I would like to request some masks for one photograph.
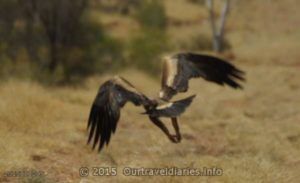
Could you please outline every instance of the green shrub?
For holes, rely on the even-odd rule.
[[[161,54],[169,49],[167,38],[164,32],[157,30],[150,30],[144,32],[133,39],[130,44],[129,49],[129,56],[128,60],[130,61],[130,64],[134,64],[137,68],[147,72],[150,73],[157,73],[159,72],[160,64],[160,58]]]
[[[54,44],[50,44],[50,39],[47,30],[40,19],[31,17],[29,12],[26,12],[24,6],[22,9],[19,3],[30,5],[31,1],[5,0],[0,2],[0,38],[0,77],[6,77],[15,76],[25,78],[29,78],[47,83],[54,83],[79,81],[86,76],[95,73],[101,73],[121,66],[123,58],[123,49],[122,42],[109,36],[104,29],[97,21],[93,21],[89,14],[89,8],[82,14],[78,13],[78,21],[73,22],[60,16],[57,22],[57,36],[56,40],[60,40]],[[50,68],[53,55],[57,58],[57,64],[53,70]],[[47,0],[45,6],[51,11],[50,3],[60,3],[60,1],[55,1]],[[56,54],[51,54],[52,45],[56,45]],[[62,13],[65,9],[59,9],[55,13]]]
[[[133,65],[140,69],[149,73],[158,73],[160,66],[160,58],[161,54],[169,49],[169,45],[165,30],[166,26],[167,19],[164,7],[161,1],[155,0],[148,0],[143,2],[141,9],[137,12],[136,19],[141,27],[141,32],[130,41],[129,46],[129,54],[127,60],[127,65]]]
[[[81,37],[76,39],[81,41],[75,45],[78,47],[71,47],[66,53],[66,57],[65,62],[63,66],[64,70],[64,73],[68,80],[72,80],[73,77],[76,80],[85,76],[95,73],[102,73],[118,67],[122,64],[123,56],[123,49],[122,42],[109,36],[109,35],[105,33],[103,28],[98,24],[85,20],[85,23],[81,27],[80,33],[77,35]]]
[[[165,10],[163,4],[160,2],[162,1],[154,0],[146,0],[142,5],[136,16],[137,21],[138,21],[142,28],[147,29],[165,29],[167,24],[167,19]]]

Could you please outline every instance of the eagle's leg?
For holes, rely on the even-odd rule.
[[[172,119],[171,117],[172,124],[175,130],[177,141],[180,142],[181,140],[181,136],[179,126],[177,120],[176,116],[175,118],[174,116]]]
[[[180,142],[178,141],[178,137],[174,135],[171,135],[169,131],[166,126],[161,122],[163,121],[161,121],[157,118],[153,117],[149,117],[151,121],[163,131],[171,141],[171,142],[176,143]]]

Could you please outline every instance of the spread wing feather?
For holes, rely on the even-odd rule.
[[[189,79],[194,78],[201,77],[208,81],[210,81],[222,85],[226,84],[233,88],[238,89],[242,89],[242,87],[236,80],[244,81],[244,72],[240,70],[233,65],[224,60],[216,57],[191,53],[180,53],[167,58],[164,61],[163,68],[162,87],[160,97],[166,100],[171,100],[172,96],[179,92],[186,92],[188,89],[188,83]]]
[[[170,102],[162,105],[158,105],[155,109],[151,111],[150,116],[153,117],[177,117],[185,111],[187,107],[191,104],[192,101],[195,97],[195,95],[188,97],[184,99],[173,102]]]
[[[108,145],[111,137],[112,133],[115,133],[120,116],[121,108],[129,101],[133,103],[138,106],[144,103],[147,99],[144,95],[140,93],[127,81],[123,78],[119,77],[115,77],[114,79],[106,81],[103,85],[101,85],[98,93],[95,99],[91,108],[89,117],[88,122],[88,128],[89,132],[88,143],[90,143],[94,138],[93,145],[93,150],[99,143],[98,150],[99,151],[103,148],[104,144]]]

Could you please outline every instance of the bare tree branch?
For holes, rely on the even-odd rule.
[[[226,18],[229,12],[230,0],[225,0],[225,2],[221,15],[219,23],[219,25],[217,28],[215,17],[213,10],[213,0],[206,0],[209,13],[211,26],[213,37],[213,50],[216,52],[221,52],[223,49],[223,41],[225,26]]]
[[[220,19],[220,23],[218,35],[222,38],[224,33],[225,23],[226,18],[229,12],[230,2],[230,0],[225,0],[225,2],[222,13]]]

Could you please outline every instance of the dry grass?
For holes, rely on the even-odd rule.
[[[86,121],[90,105],[100,83],[109,76],[99,78],[95,77],[88,80],[83,88],[44,88],[34,83],[14,80],[1,84],[0,95],[2,99],[0,108],[1,134],[0,143],[1,171],[26,167],[46,171],[46,180],[52,182],[77,182],[81,180],[88,180],[93,182],[109,181],[108,178],[100,177],[79,178],[78,171],[79,167],[108,166],[118,166],[119,176],[111,178],[111,182],[119,181],[126,182],[139,182],[143,177],[126,177],[122,175],[122,168],[126,166],[137,167],[207,167],[216,166],[222,168],[224,172],[223,176],[217,177],[151,177],[145,182],[151,182],[155,179],[159,182],[179,182],[183,181],[192,182],[253,182],[299,182],[300,178],[296,176],[300,169],[300,113],[299,109],[300,97],[299,68],[269,66],[245,66],[241,67],[247,71],[247,84],[244,91],[235,91],[196,80],[191,83],[192,89],[190,93],[198,93],[197,97],[192,106],[181,118],[180,122],[184,139],[180,144],[171,144],[166,137],[144,117],[138,114],[142,109],[128,105],[122,114],[122,119],[109,147],[100,154],[91,151],[89,147],[85,145],[86,139]],[[157,82],[141,73],[130,71],[124,71],[122,75],[136,83],[137,87],[150,95],[154,95],[159,86]]]
[[[10,80],[0,83],[0,94],[1,98],[0,109],[0,172],[25,168],[31,168],[44,171],[47,175],[35,180],[0,177],[0,182],[125,182],[219,182],[231,183],[236,182],[272,182],[295,183],[300,182],[299,172],[300,168],[300,86],[299,23],[298,0],[278,1],[262,1],[254,0],[248,3],[235,1],[237,8],[233,9],[228,24],[228,35],[233,47],[237,65],[247,72],[247,82],[243,91],[236,91],[198,80],[192,80],[190,94],[197,93],[197,97],[190,108],[180,119],[181,130],[183,134],[183,141],[179,144],[173,144],[154,126],[143,116],[138,114],[143,110],[130,104],[122,111],[122,116],[117,132],[113,137],[110,146],[100,154],[92,151],[86,144],[86,122],[91,104],[100,84],[112,75],[90,78],[81,87],[65,87],[61,88],[45,87],[29,81]],[[122,175],[122,169],[127,166],[136,167],[193,167],[198,168],[215,166],[223,169],[223,175],[215,177],[146,177],[126,177]],[[120,74],[134,83],[138,88],[151,96],[155,96],[159,88],[159,82],[135,70],[126,70]],[[180,7],[188,7],[192,9],[180,19],[188,22],[205,16],[202,12],[197,13],[194,7],[180,0],[166,1],[169,17],[176,18],[180,11]],[[171,38],[175,40],[184,39],[182,35],[188,37],[198,32],[198,28],[208,34],[207,21],[202,24],[189,24],[177,27],[173,25],[168,28]],[[80,167],[93,167],[95,166],[118,167],[118,177],[95,177],[81,178],[78,171]],[[111,19],[126,30],[131,30],[129,21],[114,15]],[[105,24],[111,24],[107,17]]]

